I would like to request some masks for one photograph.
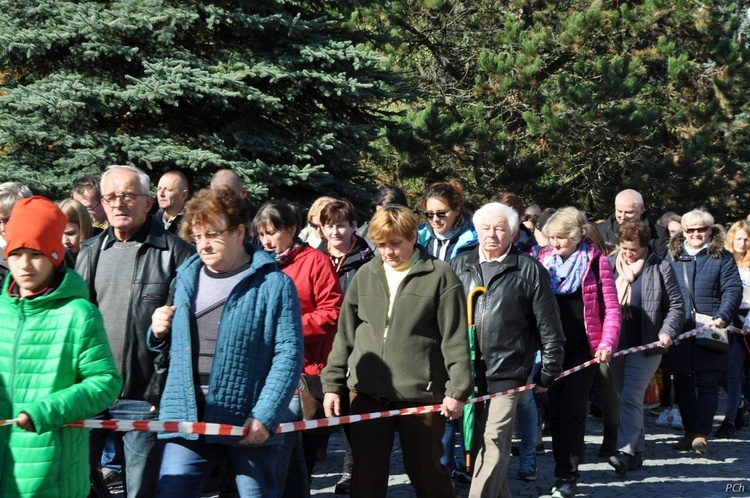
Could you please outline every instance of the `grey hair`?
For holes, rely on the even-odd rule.
[[[504,204],[497,202],[490,202],[477,209],[473,216],[472,220],[475,227],[479,225],[484,218],[490,215],[504,216],[513,234],[518,231],[519,225],[519,217],[517,212],[512,208]]]
[[[15,203],[22,198],[32,197],[33,194],[29,187],[19,182],[7,182],[0,184],[0,211],[9,214]]]
[[[106,179],[112,172],[119,171],[128,171],[137,174],[142,191],[139,193],[146,195],[150,194],[150,179],[148,175],[140,169],[136,167],[128,165],[109,165],[101,176],[100,187],[102,194],[104,190],[103,187]]]
[[[644,206],[644,201],[642,195],[638,191],[631,189],[625,189],[617,194],[615,200],[615,204],[617,204],[618,200],[622,200],[625,195],[629,195],[634,197],[634,205],[636,208],[640,208]]]

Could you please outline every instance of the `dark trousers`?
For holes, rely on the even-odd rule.
[[[718,390],[719,382],[724,373],[717,371],[700,371],[689,374],[674,373],[675,385],[675,400],[678,405],[686,434],[697,434],[707,437],[712,433],[713,419],[718,409]]]
[[[403,455],[404,467],[419,498],[456,498],[449,470],[439,462],[443,451],[441,440],[445,427],[445,418],[438,413],[392,417],[372,420],[352,424],[350,429],[353,461],[351,496],[355,498],[386,498],[387,492],[391,455],[396,431],[398,431]],[[377,412],[418,406],[422,404],[380,401],[365,395],[351,392],[350,397],[350,414]]]
[[[555,460],[555,476],[562,479],[579,478],[578,467],[585,450],[585,430],[588,413],[589,396],[596,372],[597,365],[593,365],[556,381],[547,393],[549,405],[548,421],[551,429],[553,453]],[[591,359],[591,355],[580,354],[566,358],[564,365],[566,369]]]

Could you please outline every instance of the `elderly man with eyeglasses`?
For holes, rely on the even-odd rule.
[[[108,338],[124,383],[119,399],[104,413],[105,418],[136,420],[156,419],[159,389],[152,389],[158,384],[154,367],[154,353],[148,349],[146,332],[151,324],[152,313],[167,302],[169,287],[179,265],[195,252],[194,247],[166,230],[161,222],[149,214],[153,201],[150,191],[150,179],[142,170],[131,166],[114,165],[107,168],[101,179],[101,201],[109,222],[109,228],[97,236],[83,242],[76,264],[76,270],[88,284],[92,302],[98,306],[103,316]],[[149,432],[117,433],[118,443],[122,441],[125,464],[125,487],[128,498],[154,496],[161,456],[156,446],[156,434]],[[97,461],[101,453],[100,437],[92,431],[92,461]]]

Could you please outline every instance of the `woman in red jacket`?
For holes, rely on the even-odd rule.
[[[299,297],[302,316],[305,355],[303,374],[319,377],[332,346],[343,296],[338,276],[326,255],[301,241],[298,237],[302,223],[294,209],[287,204],[277,201],[269,201],[261,207],[254,219],[254,229],[264,250],[274,254],[278,267],[294,281]],[[305,431],[302,436],[309,481],[312,474],[317,452],[326,448],[328,436],[318,435]]]

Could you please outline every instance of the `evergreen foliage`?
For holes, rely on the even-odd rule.
[[[326,2],[273,0],[251,1],[170,1],[166,0],[58,1],[0,0],[0,141],[0,181],[15,180],[65,196],[73,178],[100,170],[108,164],[132,164],[143,168],[155,178],[168,169],[180,169],[194,180],[194,187],[205,186],[211,174],[219,168],[233,168],[244,180],[254,201],[270,197],[307,201],[323,193],[361,198],[370,179],[357,166],[381,120],[380,101],[393,95],[393,77],[377,68],[377,58],[359,47],[365,35],[342,25],[338,17],[350,15],[352,5],[342,1],[335,10]]]
[[[703,204],[719,216],[744,216],[750,209],[748,166],[750,155],[749,103],[750,79],[747,39],[748,24],[746,6],[736,0],[694,2],[679,0],[606,1],[492,0],[397,0],[361,9],[357,23],[392,37],[381,48],[390,68],[409,76],[421,95],[384,133],[380,145],[384,156],[374,167],[382,182],[411,185],[414,197],[430,182],[453,177],[463,183],[468,195],[482,201],[500,190],[513,190],[527,202],[553,206],[575,205],[601,217],[611,214],[615,194],[626,187],[641,190],[653,214],[669,209],[681,212]]]

